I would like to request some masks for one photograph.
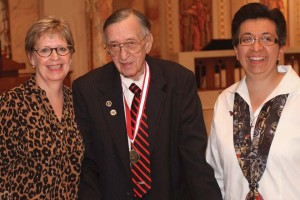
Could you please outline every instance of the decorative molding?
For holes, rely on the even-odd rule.
[[[295,42],[295,46],[300,46],[300,2],[298,1],[296,1],[296,3],[295,7],[296,11],[295,10],[296,14],[295,16],[296,22],[295,21],[296,26],[295,31],[296,38],[297,40]]]
[[[289,2],[291,5],[289,7],[289,24],[290,32],[289,30],[290,42],[290,46],[300,46],[300,1],[298,0],[289,0]]]
[[[167,21],[167,25],[168,45],[169,48],[167,49],[171,52],[175,51],[174,50],[173,32],[173,28],[172,11],[172,5],[171,1],[173,0],[168,0],[167,5],[167,19],[166,17]]]
[[[229,39],[231,36],[231,31],[230,26],[232,13],[231,6],[232,2],[228,3],[228,0],[213,0],[213,7],[212,12],[213,14],[212,18],[213,24],[213,39]]]
[[[11,58],[11,47],[10,30],[9,15],[8,0],[1,0],[0,3],[0,38],[1,44],[0,42],[1,51],[1,55],[5,55],[7,58]]]
[[[164,17],[166,22],[166,28],[167,26],[166,32],[167,38],[166,36],[167,44],[167,51],[170,53],[179,51],[179,27],[178,23],[179,19],[178,8],[178,0],[166,0],[165,15]]]
[[[225,38],[225,12],[226,14],[225,9],[225,5],[224,0],[220,0],[219,3],[219,20],[218,20],[220,24],[219,27],[219,37],[221,38]]]

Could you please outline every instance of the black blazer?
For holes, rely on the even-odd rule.
[[[197,91],[194,74],[179,64],[147,56],[146,60],[150,68],[150,82],[148,96],[146,103],[147,107],[151,160],[151,174],[152,180],[151,199],[156,200],[181,200],[200,199],[207,200],[222,199],[212,168],[208,165],[205,159],[205,151],[207,143],[207,135],[203,118],[201,105]],[[74,81],[73,86],[74,104],[76,116],[83,136],[86,150],[82,168],[81,179],[79,189],[79,198],[86,200],[131,200],[133,195],[132,187],[128,144],[124,111],[121,81],[119,73],[112,62],[90,72]]]

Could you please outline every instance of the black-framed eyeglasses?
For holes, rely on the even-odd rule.
[[[44,47],[37,49],[33,49],[33,51],[36,51],[38,55],[45,58],[50,56],[52,53],[54,49],[58,55],[63,56],[64,56],[72,52],[73,51],[72,48],[71,48],[67,46],[66,47],[64,46],[60,46],[62,47],[52,48],[48,47]]]
[[[146,39],[147,35],[143,38],[143,39],[139,41],[135,40],[130,40],[126,42],[122,43],[115,43],[107,44],[105,47],[105,48],[109,55],[113,57],[118,55],[123,47],[128,51],[126,52],[132,53],[130,54],[135,54],[141,52],[143,48],[142,47],[142,42]]]
[[[270,46],[275,44],[278,43],[278,38],[270,34],[265,34],[263,35],[262,35],[258,38],[256,38],[252,35],[246,35],[239,38],[239,44],[242,46],[249,46],[253,44],[257,39],[259,43],[264,46]]]

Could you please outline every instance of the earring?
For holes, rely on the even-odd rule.
[[[32,68],[35,69],[35,65],[32,65]]]

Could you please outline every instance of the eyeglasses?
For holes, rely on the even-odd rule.
[[[47,47],[43,47],[38,49],[33,49],[33,51],[36,51],[38,55],[45,58],[50,56],[52,53],[54,49],[58,55],[63,56],[64,56],[72,52],[73,51],[72,48],[68,47],[61,47],[53,48]]]
[[[261,45],[266,46],[275,45],[273,44],[278,43],[278,39],[272,35],[263,35],[258,38],[253,37],[255,36],[249,35],[245,35],[247,36],[243,36],[239,38],[239,44],[242,46],[249,46],[253,44],[254,44],[254,43],[257,39]]]
[[[129,53],[134,54],[138,53],[143,50],[142,49],[141,43],[144,41],[147,36],[145,36],[141,41],[131,40],[127,42],[121,43],[113,43],[106,45],[106,47],[105,48],[109,55],[113,57],[118,55],[120,53],[121,49],[121,48],[125,47],[125,48]]]

